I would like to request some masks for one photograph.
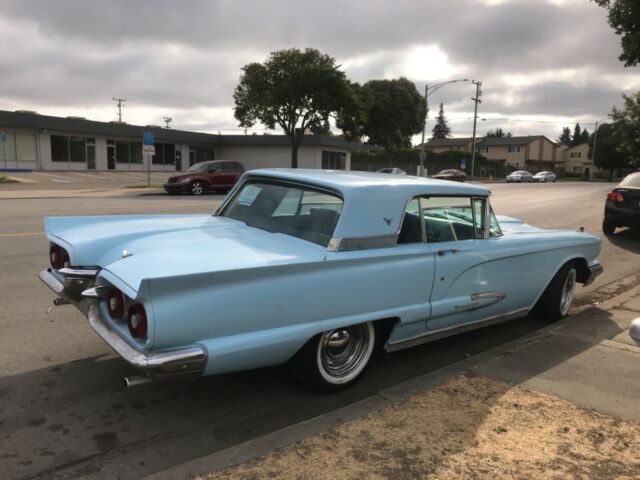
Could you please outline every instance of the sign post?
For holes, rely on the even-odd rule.
[[[5,143],[6,145],[7,136],[5,132],[0,132],[0,142],[2,142],[4,164],[5,170],[7,167],[6,150]]]
[[[147,166],[148,186],[150,186],[150,177],[151,163],[152,157],[155,153],[154,138],[153,132],[148,131],[143,133],[143,156],[146,162]]]

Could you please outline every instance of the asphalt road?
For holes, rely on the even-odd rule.
[[[190,197],[149,196],[124,198],[0,200],[0,461],[2,478],[137,478],[230,446],[360,400],[388,387],[486,350],[539,328],[544,324],[530,317],[377,358],[361,383],[337,395],[313,396],[289,378],[286,368],[274,368],[209,378],[190,385],[154,384],[128,390],[122,388],[121,379],[132,372],[91,329],[85,319],[71,306],[51,308],[52,293],[37,280],[37,273],[47,265],[47,242],[42,234],[41,217],[48,215],[66,215],[211,212],[220,196]],[[611,239],[603,237],[600,227],[604,197],[611,186],[606,184],[561,183],[545,185],[491,185],[496,213],[514,216],[541,227],[576,229],[582,226],[605,239],[601,259],[606,271],[593,286],[577,290],[580,305],[600,300],[602,286],[640,271],[640,234],[624,230]]]

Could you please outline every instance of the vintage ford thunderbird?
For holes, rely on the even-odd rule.
[[[39,277],[56,293],[55,304],[75,304],[87,317],[92,328],[124,359],[144,374],[126,380],[130,383],[191,378],[291,362],[311,386],[327,390],[348,386],[362,375],[376,346],[390,352],[533,313],[551,321],[568,315],[576,283],[589,284],[603,270],[597,259],[601,242],[597,237],[580,231],[553,231],[539,229],[509,217],[496,217],[490,206],[490,192],[484,187],[447,181],[372,173],[269,169],[246,172],[213,215],[163,215],[72,217],[45,217],[45,231],[50,243],[50,265]]]

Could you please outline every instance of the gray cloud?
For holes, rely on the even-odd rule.
[[[383,0],[304,2],[290,0],[270,1],[194,0],[179,2],[165,0],[89,2],[80,0],[4,0],[0,14],[0,98],[4,105],[33,109],[94,107],[112,112],[111,95],[126,96],[128,111],[141,107],[180,111],[184,128],[195,126],[205,129],[229,128],[229,113],[223,118],[213,118],[202,107],[231,110],[233,90],[243,64],[264,59],[270,51],[282,48],[313,46],[332,55],[346,66],[349,78],[359,81],[382,77],[392,69],[395,75],[404,74],[398,63],[411,47],[435,45],[445,54],[454,74],[485,81],[485,98],[480,110],[513,116],[532,115],[578,118],[599,118],[621,99],[619,93],[631,76],[618,61],[619,41],[606,22],[606,12],[589,1],[568,1],[561,6],[540,0],[516,0],[488,6],[476,0],[437,1],[409,0],[390,2]],[[471,85],[454,85],[441,90],[431,98],[432,107],[443,101],[451,117],[463,118],[471,112]],[[530,80],[521,87],[508,80],[514,74]],[[412,78],[422,90],[424,81],[443,80],[437,78]],[[468,130],[468,124],[462,121],[459,130]]]

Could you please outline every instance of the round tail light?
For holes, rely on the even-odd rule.
[[[125,300],[124,295],[119,289],[113,288],[108,291],[107,296],[107,304],[108,312],[111,318],[115,320],[121,319],[124,315],[125,305]]]
[[[134,338],[143,339],[147,338],[147,317],[143,305],[139,304],[134,304],[129,308],[127,317],[128,321],[128,326],[130,333]]]

